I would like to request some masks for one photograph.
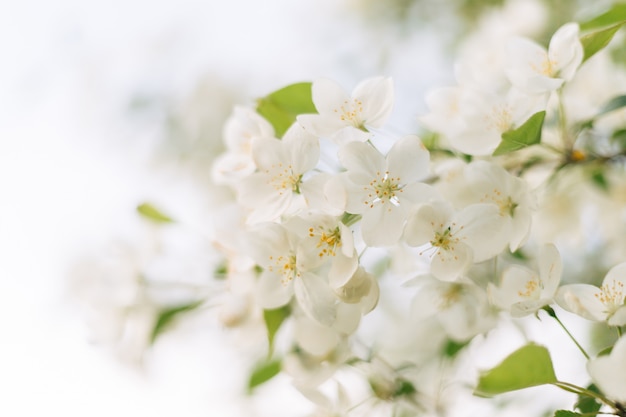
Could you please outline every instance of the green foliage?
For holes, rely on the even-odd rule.
[[[174,221],[172,218],[166,215],[158,209],[151,204],[146,202],[139,205],[136,209],[139,214],[146,219],[158,224],[173,223]]]
[[[199,300],[194,302],[184,304],[177,306],[164,309],[160,311],[155,324],[152,331],[151,336],[151,343],[154,343],[157,337],[163,333],[179,315],[194,310],[201,305],[203,301]]]
[[[545,111],[540,111],[531,116],[527,121],[518,128],[502,133],[502,141],[498,147],[493,153],[494,156],[502,155],[525,148],[532,145],[540,143],[541,139],[542,128],[546,113]]]
[[[557,410],[554,415],[554,417],[582,417],[582,415],[578,413],[572,411],[566,410]]]
[[[290,317],[290,309],[288,306],[284,306],[276,309],[266,310],[263,311],[263,316],[266,327],[268,339],[268,357],[271,357],[273,355],[274,347],[274,339],[277,332],[286,318]]]
[[[597,168],[592,171],[590,175],[591,182],[602,191],[609,191],[610,185],[606,177],[602,168]]]
[[[474,392],[475,395],[487,397],[507,392],[540,385],[549,384],[557,382],[549,352],[545,347],[531,343],[508,355],[507,358],[493,369],[483,372],[479,379],[478,385]]]
[[[583,62],[589,59],[596,53],[608,45],[616,33],[626,22],[625,20],[607,28],[589,33],[580,38],[584,51],[584,55]]]
[[[587,414],[596,414],[599,410],[601,408],[602,404],[596,401],[596,399],[588,396],[583,395],[579,395],[576,403],[574,407],[582,413]],[[598,389],[594,384],[590,384],[587,388],[587,390],[596,393],[600,393]]]
[[[601,28],[615,24],[626,20],[626,3],[621,3],[617,4],[614,4],[610,9],[603,13],[585,22],[580,23],[580,29],[584,31]]]
[[[277,137],[281,138],[287,130],[293,123],[298,115],[317,112],[312,100],[311,82],[303,82],[290,85],[276,91],[262,98],[257,101],[257,111],[271,123],[274,128]]]
[[[453,340],[448,340],[444,347],[443,351],[445,356],[451,358],[455,356],[464,348],[469,344],[469,341],[461,342],[457,342]]]
[[[247,390],[248,394],[251,394],[255,388],[264,383],[270,380],[281,372],[281,361],[276,359],[277,360],[270,360],[257,364],[251,373],[248,382]]]

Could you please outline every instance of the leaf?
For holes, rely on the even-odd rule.
[[[453,340],[449,339],[445,345],[444,347],[444,351],[443,352],[446,357],[450,357],[451,359],[453,357],[469,344],[469,341],[461,342],[457,342]]]
[[[617,96],[613,98],[607,103],[603,106],[598,115],[602,115],[613,111],[623,107],[626,107],[626,95],[620,95],[622,96]]]
[[[299,114],[313,113],[317,112],[312,100],[311,82],[303,82],[290,85],[276,91],[257,101],[257,112],[267,119],[273,125],[277,137],[281,138],[287,130],[294,122]]]
[[[602,406],[602,404],[597,402],[594,398],[580,394],[578,397],[578,399],[574,407],[582,413],[589,414],[596,414]],[[594,384],[590,384],[586,389],[595,393],[600,394],[599,390]]]
[[[584,31],[597,28],[604,27],[618,23],[622,21],[626,20],[626,4],[622,3],[618,4],[614,4],[610,9],[603,13],[585,22],[580,23],[580,29]]]
[[[545,111],[540,111],[531,116],[526,122],[516,129],[505,132],[502,135],[502,141],[498,147],[493,153],[494,156],[502,155],[536,144],[540,143],[542,128],[546,113]]]
[[[554,415],[554,417],[580,417],[583,415],[572,411],[566,410],[557,410]]]
[[[280,373],[281,369],[281,360],[272,360],[270,361],[262,362],[255,367],[252,371],[248,383],[247,391],[250,395],[254,389],[258,386],[268,381]]]
[[[263,317],[265,322],[267,333],[268,338],[269,350],[268,357],[271,357],[273,354],[274,342],[275,335],[286,318],[290,317],[290,309],[288,306],[284,306],[276,309],[267,310],[267,309],[263,311]]]
[[[158,209],[149,203],[141,203],[136,209],[139,214],[145,218],[151,221],[159,224],[166,223],[172,223],[175,221],[168,216],[164,214]]]
[[[583,63],[600,50],[607,46],[615,34],[626,22],[626,21],[622,21],[605,29],[600,30],[584,35],[580,39],[583,46],[584,54]]]
[[[194,310],[202,304],[203,300],[199,300],[194,302],[168,308],[161,310],[158,316],[151,335],[151,343],[154,343],[157,337],[163,333],[169,326],[180,314]]]
[[[487,397],[507,392],[540,385],[553,383],[557,382],[552,363],[548,350],[542,346],[531,343],[523,347],[512,353],[493,369],[481,373],[478,384],[474,392],[475,395]]]

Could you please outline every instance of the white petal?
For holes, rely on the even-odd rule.
[[[561,279],[562,271],[562,264],[560,255],[556,247],[552,244],[546,244],[541,249],[539,255],[539,272],[544,288],[542,292],[542,297],[552,298],[555,294]]]
[[[579,38],[579,27],[577,23],[568,23],[559,28],[554,34],[550,42],[548,53],[551,61],[555,62],[559,72],[559,77],[565,80],[570,80],[582,62],[584,53],[582,45]]]
[[[331,326],[335,320],[336,316],[336,300],[330,289],[328,283],[320,276],[310,273],[304,273],[301,277],[294,280],[294,290],[297,301],[303,310],[309,317],[326,326]]]
[[[345,335],[349,335],[354,333],[358,328],[360,322],[361,316],[361,311],[358,305],[354,305],[342,303],[339,303],[337,310],[337,318],[332,328],[338,331]]]
[[[497,255],[503,251],[507,244],[508,232],[510,225],[508,218],[500,216],[498,207],[494,204],[474,204],[467,207],[454,216],[452,222],[452,231],[455,235],[462,239],[464,243],[471,247],[474,254],[474,262],[481,262]]]
[[[339,149],[338,154],[339,161],[349,172],[366,176],[368,181],[374,179],[378,172],[384,173],[386,164],[385,159],[381,153],[372,146],[366,143],[353,142],[347,144]]]
[[[282,142],[278,139],[266,138],[255,138],[252,142],[252,155],[256,165],[259,170],[272,170],[273,165],[286,162],[288,159]]]
[[[443,228],[448,224],[452,210],[450,206],[446,203],[425,204],[419,207],[410,214],[404,232],[405,241],[411,246],[419,246],[429,242],[435,237],[435,232]]]
[[[402,205],[397,206],[388,201],[387,202],[375,204],[374,207],[367,210],[362,214],[361,228],[363,240],[367,245],[375,247],[381,247],[392,246],[398,243],[398,239],[402,236],[404,224],[409,210]]]
[[[274,309],[282,306],[288,303],[292,298],[294,287],[291,283],[285,284],[281,283],[281,278],[277,275],[268,271],[264,271],[258,279],[257,286],[256,297],[260,307],[267,309]]]
[[[287,131],[283,137],[282,142],[286,149],[286,152],[295,174],[301,174],[314,168],[318,162],[320,154],[320,146],[318,138],[307,132],[304,129],[300,124],[294,123]]]
[[[610,399],[621,402],[622,404],[626,403],[626,378],[623,377],[626,375],[626,336],[622,336],[615,344],[610,355],[597,358],[588,362],[587,367],[590,376],[603,393]]]
[[[323,115],[334,115],[336,109],[340,108],[346,100],[350,100],[350,98],[346,91],[337,83],[335,81],[325,78],[316,79],[312,84],[312,99],[318,112]]]
[[[600,291],[597,287],[585,284],[571,284],[560,287],[556,293],[555,300],[559,306],[566,310],[589,320],[598,321],[602,321],[606,320],[607,316],[604,305],[596,296]]]
[[[366,125],[379,128],[385,123],[392,111],[394,98],[393,83],[391,78],[375,77],[362,81],[355,89],[352,95],[354,99],[359,100],[363,103],[363,118]]]
[[[459,243],[449,250],[444,250],[440,247],[432,260],[431,265],[431,271],[434,276],[443,281],[452,281],[459,277],[472,263],[473,256],[471,248],[462,243]]]
[[[294,328],[294,338],[299,347],[311,354],[317,356],[324,356],[330,353],[336,347],[339,342],[339,336],[336,331],[328,327],[322,325],[312,320],[305,316],[299,317]]]
[[[425,178],[429,172],[429,153],[417,136],[411,135],[406,136],[394,143],[387,156],[387,169],[391,177],[399,177],[401,183],[407,183],[416,181]]]
[[[328,273],[329,281],[330,286],[335,289],[345,286],[353,276],[356,271],[359,264],[358,261],[358,257],[354,251],[351,257],[345,256],[341,251],[336,253],[332,260],[331,267]]]

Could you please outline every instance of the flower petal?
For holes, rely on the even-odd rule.
[[[429,173],[429,164],[430,156],[428,151],[417,136],[413,135],[409,135],[402,138],[394,143],[387,156],[387,170],[392,177],[400,177],[400,183],[407,184],[425,178]]]

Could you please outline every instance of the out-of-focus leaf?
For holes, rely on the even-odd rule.
[[[269,358],[273,355],[274,343],[274,339],[277,332],[286,318],[288,318],[290,314],[290,309],[288,306],[284,306],[276,309],[267,310],[267,309],[263,311],[263,315],[266,326],[269,347],[268,354]]]
[[[594,414],[598,412],[602,405],[602,404],[596,401],[595,398],[583,395],[579,395],[576,403],[574,407],[582,413],[587,414]],[[595,384],[590,384],[586,389],[590,391],[599,394],[599,391]]]
[[[583,35],[580,39],[583,46],[584,54],[583,62],[587,60],[602,49],[607,46],[614,36],[617,31],[626,23],[626,21],[622,21],[607,28]]]
[[[448,340],[444,347],[444,355],[447,357],[453,357],[469,344],[469,342],[457,342],[453,340]]]
[[[582,415],[578,413],[572,411],[566,410],[557,410],[554,415],[554,417],[582,417]]]
[[[294,122],[299,114],[318,113],[312,101],[311,82],[303,82],[290,85],[276,91],[263,98],[257,100],[257,112],[267,119],[273,125],[277,137],[281,138],[287,130]]]
[[[168,308],[161,310],[158,316],[151,335],[151,341],[153,344],[157,337],[163,333],[169,326],[173,321],[177,317],[182,314],[193,310],[200,306],[204,301],[200,300],[194,302]]]
[[[136,209],[139,214],[145,218],[151,221],[159,224],[168,223],[173,223],[174,221],[172,218],[166,215],[158,209],[149,203],[141,203]]]
[[[626,3],[619,3],[613,5],[610,9],[603,13],[589,20],[580,23],[580,29],[584,31],[595,29],[612,25],[626,20]]]
[[[281,360],[271,360],[258,364],[252,371],[248,383],[248,394],[251,394],[254,389],[258,386],[268,381],[277,375],[281,370]]]
[[[516,151],[532,145],[540,143],[541,139],[542,128],[546,113],[545,111],[540,111],[531,116],[526,122],[516,129],[505,132],[502,135],[502,141],[493,154],[495,156],[501,155]]]
[[[557,382],[549,352],[545,347],[532,343],[530,343],[509,355],[504,361],[492,369],[482,373],[479,379],[478,385],[474,392],[475,395],[487,397],[507,392],[540,385],[553,383]]]

